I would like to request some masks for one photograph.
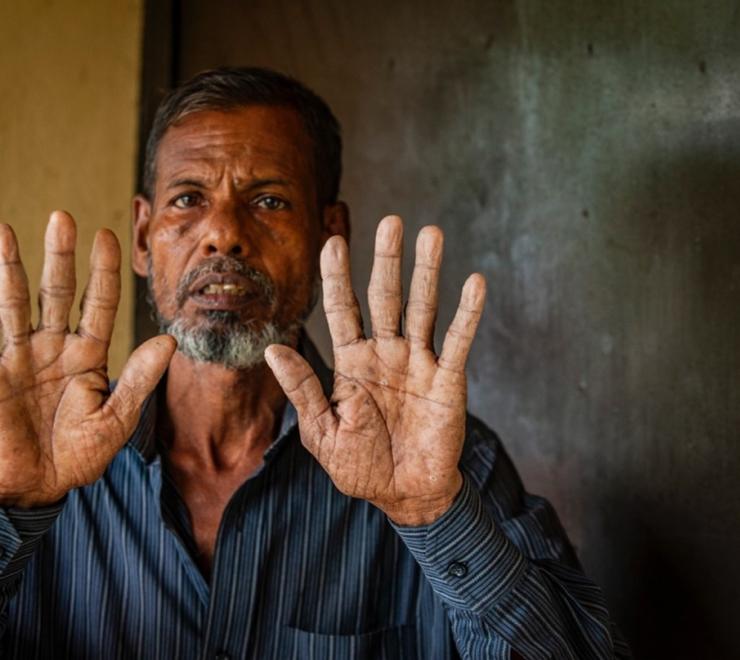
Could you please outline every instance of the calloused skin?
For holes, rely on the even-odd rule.
[[[329,239],[321,252],[324,305],[333,343],[336,385],[329,404],[313,371],[298,353],[286,346],[272,345],[266,352],[266,361],[299,414],[301,439],[343,493],[370,501],[400,525],[429,524],[447,510],[462,485],[457,466],[464,438],[466,390],[465,362],[483,306],[485,287],[483,277],[474,273],[464,285],[461,302],[438,358],[432,348],[443,233],[432,226],[420,231],[403,335],[399,333],[402,310],[401,273],[402,223],[391,215],[378,228],[369,296],[373,337],[364,338],[357,302],[351,288],[347,244],[339,235]],[[46,257],[40,289],[40,324],[31,329],[29,291],[12,228],[0,224],[0,312],[6,343],[0,362],[0,501],[3,505],[36,506],[55,502],[71,489],[96,480],[133,431],[144,399],[153,390],[174,352],[174,340],[166,336],[152,338],[130,356],[114,393],[108,397],[107,355],[120,289],[120,249],[113,233],[103,229],[97,234],[91,257],[91,275],[77,332],[68,330],[68,316],[74,297],[74,221],[67,213],[54,213],[46,234]]]
[[[314,373],[304,359],[290,347],[274,345],[267,349],[266,358],[283,390],[297,409],[302,441],[344,494],[370,501],[398,525],[413,526],[432,523],[448,509],[462,486],[458,464],[464,440],[466,395],[465,364],[484,304],[485,282],[481,274],[470,275],[463,288],[460,303],[438,357],[432,349],[443,238],[440,228],[424,227],[417,238],[415,263],[405,317],[405,329],[401,332],[403,302],[401,281],[402,221],[396,215],[384,218],[377,229],[374,263],[368,293],[372,330],[370,339],[363,336],[359,308],[351,287],[347,244],[339,235],[328,239],[321,254],[324,306],[332,339],[335,365],[334,390],[328,402]]]
[[[90,278],[84,295],[80,324],[74,333],[69,328],[69,313],[75,294],[74,249],[76,230],[72,217],[62,211],[53,213],[45,237],[46,255],[39,292],[40,320],[37,328],[31,328],[31,310],[27,280],[13,231],[8,225],[0,224],[0,315],[5,343],[0,360],[0,503],[4,506],[34,507],[54,503],[74,488],[90,483],[100,476],[135,428],[143,401],[160,379],[176,347],[172,337],[158,336],[141,345],[128,359],[114,394],[108,393],[107,354],[120,292],[120,249],[115,235],[107,229],[97,232],[90,259]]]

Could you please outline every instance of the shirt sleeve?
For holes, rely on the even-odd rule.
[[[494,434],[476,419],[470,418],[461,466],[463,487],[450,509],[432,525],[416,527],[394,526],[423,571],[435,593],[444,603],[458,650],[464,658],[506,658],[519,656],[530,659],[549,658],[630,658],[630,651],[610,618],[600,589],[585,577],[553,509],[546,500],[526,493],[512,464]]]
[[[0,508],[0,635],[4,630],[6,605],[16,594],[26,565],[46,533],[60,514],[67,496],[53,505],[32,509]]]

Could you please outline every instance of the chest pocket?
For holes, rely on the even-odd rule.
[[[414,660],[418,658],[416,639],[416,627],[409,625],[403,625],[357,635],[332,635],[309,632],[294,628],[286,628],[287,635],[292,639],[293,652],[291,657],[300,660]]]

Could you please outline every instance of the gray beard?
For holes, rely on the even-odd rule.
[[[265,349],[273,343],[295,345],[301,328],[314,306],[318,297],[320,279],[316,279],[312,298],[306,310],[296,319],[283,326],[271,320],[256,328],[251,321],[244,323],[236,312],[213,310],[203,312],[204,320],[196,324],[176,315],[174,319],[167,319],[160,312],[154,300],[152,265],[148,263],[148,299],[160,332],[173,336],[178,341],[178,351],[190,359],[200,362],[220,364],[229,369],[245,370],[253,368],[263,362]],[[186,299],[189,284],[205,271],[223,272],[228,269],[238,271],[252,280],[260,291],[263,298],[272,309],[275,302],[274,285],[264,274],[227,258],[220,263],[227,262],[228,268],[215,262],[212,267],[201,268],[196,272],[188,274],[178,286],[176,297],[179,310]]]
[[[169,334],[177,340],[179,352],[195,361],[220,364],[227,368],[243,370],[250,369],[263,362],[265,349],[272,344],[295,344],[301,324],[296,322],[287,328],[280,328],[273,322],[268,322],[259,330],[237,323],[227,323],[219,327],[198,326],[190,328],[184,319],[176,318],[173,322],[160,323],[160,332]]]

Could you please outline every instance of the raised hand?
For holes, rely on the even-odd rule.
[[[322,250],[321,261],[325,310],[333,343],[335,366],[334,391],[329,404],[312,369],[299,354],[286,346],[272,345],[265,356],[283,390],[297,409],[302,440],[342,493],[371,501],[399,525],[430,524],[448,509],[463,484],[458,464],[464,440],[466,392],[465,363],[483,307],[486,283],[480,274],[470,275],[463,288],[460,304],[438,357],[432,350],[443,237],[439,227],[424,227],[417,238],[416,259],[405,317],[405,334],[401,334],[402,298],[401,272],[402,222],[397,216],[384,217],[377,230],[374,262],[368,294],[373,333],[372,338],[364,338],[359,308],[351,287],[347,244],[340,236],[331,237]]]
[[[68,320],[75,293],[74,251],[76,231],[72,217],[62,211],[51,215],[45,238],[45,259],[39,294],[40,320],[38,327],[32,330],[28,284],[13,231],[9,225],[0,224],[0,315],[5,343],[0,359],[0,505],[31,507],[55,502],[71,489],[95,481],[133,432],[143,400],[155,388],[175,349],[172,337],[155,337],[138,348],[127,361],[114,393],[108,394],[107,354],[120,294],[120,249],[115,235],[107,229],[98,231],[90,257],[90,278],[83,298],[81,318],[77,332],[69,332]]]

